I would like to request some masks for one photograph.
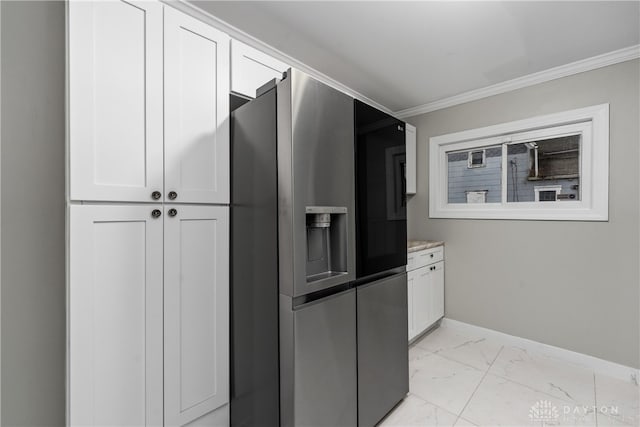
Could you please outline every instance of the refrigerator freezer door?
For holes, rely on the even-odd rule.
[[[405,272],[357,288],[358,360],[358,423],[360,427],[376,425],[409,391],[408,380],[408,359],[407,330],[408,326],[407,303],[407,277]]]
[[[357,426],[357,397],[356,296],[355,290],[352,289],[305,305],[293,311],[291,309],[291,299],[281,295],[281,426]],[[283,330],[287,336],[282,335]]]

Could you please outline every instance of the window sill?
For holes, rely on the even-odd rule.
[[[548,180],[569,179],[578,179],[580,175],[574,174],[571,174],[567,175],[559,175],[540,177],[528,177],[527,180],[530,181],[541,181]]]

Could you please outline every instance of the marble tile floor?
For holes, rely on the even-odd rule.
[[[639,388],[637,382],[608,377],[572,363],[501,342],[494,337],[487,337],[445,326],[441,326],[411,345],[409,352],[410,393],[379,425],[384,426],[621,426],[640,426]]]

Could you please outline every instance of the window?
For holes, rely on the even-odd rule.
[[[485,218],[508,219],[582,220],[608,220],[608,175],[609,113],[608,104],[602,105],[430,138],[430,218]]]
[[[555,186],[534,186],[535,197],[535,201],[538,202],[557,201],[562,189],[562,186],[559,185]]]
[[[468,168],[484,167],[486,158],[486,150],[482,150],[470,151],[468,153]]]

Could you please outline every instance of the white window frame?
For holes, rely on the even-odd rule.
[[[501,219],[560,220],[585,221],[608,221],[609,134],[609,103],[475,129],[430,138],[429,155],[429,217],[434,218]],[[502,164],[502,181],[507,183],[507,145],[545,138],[572,135],[581,133],[580,168],[580,200],[565,200],[553,202],[507,202],[507,186],[503,185],[502,202],[480,204],[448,203],[447,153],[464,150],[477,150],[496,145],[503,145]]]

